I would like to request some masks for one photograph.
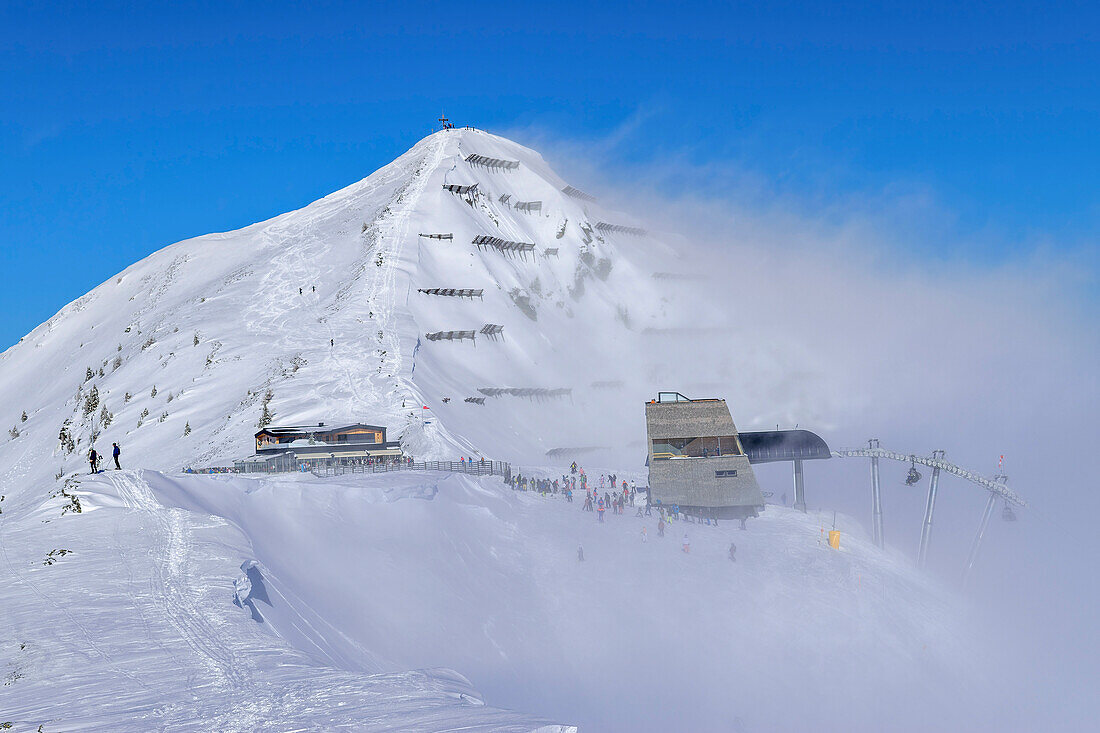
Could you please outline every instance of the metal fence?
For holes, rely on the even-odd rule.
[[[360,460],[337,457],[295,457],[289,454],[281,454],[268,460],[240,461],[233,467],[209,467],[184,469],[186,473],[212,474],[219,473],[275,473],[310,472],[317,476],[330,476],[360,473],[379,473],[410,470],[459,472],[474,475],[500,475],[507,481],[511,479],[511,466],[508,462],[487,460],[469,461],[432,461],[410,462],[406,460],[378,461],[367,463]]]
[[[431,471],[445,471],[463,473],[474,475],[498,475],[508,479],[511,475],[511,468],[508,462],[483,460],[479,461],[435,461],[413,462],[399,461],[384,463],[365,464],[341,463],[337,460],[326,463],[318,461],[311,461],[310,471],[317,476],[330,476],[359,473],[373,473],[410,470]]]

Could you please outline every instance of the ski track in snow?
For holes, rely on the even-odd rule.
[[[543,720],[486,706],[466,680],[447,670],[365,674],[348,672],[317,661],[329,653],[318,647],[319,656],[308,657],[287,646],[268,624],[254,622],[246,610],[232,605],[233,585],[229,577],[209,574],[235,570],[234,552],[251,552],[239,530],[222,518],[163,504],[143,472],[126,470],[80,480],[77,490],[90,502],[84,513],[22,527],[15,536],[19,559],[11,556],[10,512],[0,516],[0,566],[4,567],[6,584],[0,591],[0,600],[8,611],[0,635],[0,650],[30,648],[38,657],[18,667],[0,691],[0,723],[11,719],[19,730],[109,730],[113,731],[408,730],[532,731],[544,728]],[[335,629],[316,630],[308,618],[289,616],[332,647],[354,653],[358,646]],[[43,545],[44,531],[75,553],[46,568],[34,547]],[[268,578],[270,595],[284,612],[286,600],[277,583]],[[549,726],[544,730],[564,733],[568,728]]]
[[[190,534],[184,510],[164,507],[157,502],[147,484],[135,472],[126,471],[109,474],[119,496],[131,510],[141,512],[147,520],[144,526],[155,536],[152,558],[154,572],[149,595],[161,613],[181,635],[209,672],[215,686],[235,690],[248,690],[253,687],[251,672],[235,654],[221,642],[223,632],[196,601],[202,594],[188,583],[187,573],[191,552]]]

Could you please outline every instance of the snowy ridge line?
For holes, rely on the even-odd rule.
[[[153,553],[155,592],[151,594],[160,612],[176,629],[214,677],[216,688],[246,689],[254,686],[249,668],[222,641],[216,623],[206,617],[196,602],[197,594],[187,586],[186,568],[190,551],[190,537],[183,520],[184,510],[165,507],[154,498],[152,491],[138,472],[120,471],[109,474],[109,480],[115,486],[119,496],[129,508],[141,512],[150,518],[161,551]]]

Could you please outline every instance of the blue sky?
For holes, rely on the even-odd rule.
[[[1041,248],[1095,256],[1100,228],[1100,13],[1087,3],[876,3],[865,6],[831,3],[439,3],[256,5],[222,3],[102,4],[0,5],[0,264],[6,270],[0,348],[9,345],[68,302],[152,251],[186,237],[239,227],[299,206],[369,174],[429,132],[441,108],[457,121],[492,130],[543,129],[559,139],[601,146],[602,165],[635,172],[671,156],[746,172],[762,183],[762,195],[800,201],[810,208],[899,189],[929,191],[944,221],[910,245],[918,256],[959,257],[991,266]]]

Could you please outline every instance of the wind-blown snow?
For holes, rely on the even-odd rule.
[[[679,552],[680,525],[659,541],[653,518],[614,517],[600,527],[579,505],[507,491],[499,479],[408,473],[321,480],[301,475],[262,478],[182,476],[184,466],[220,464],[249,453],[266,396],[277,423],[358,420],[385,425],[420,459],[473,454],[540,465],[564,455],[602,461],[621,474],[638,469],[645,452],[641,404],[653,391],[706,377],[729,379],[738,362],[724,352],[707,364],[668,369],[678,338],[692,338],[671,310],[668,289],[694,287],[676,278],[676,253],[654,237],[596,225],[633,226],[637,222],[573,194],[534,151],[481,131],[452,130],[434,134],[373,175],[301,209],[237,231],[181,241],[146,258],[72,303],[0,356],[0,421],[14,430],[0,446],[0,663],[0,721],[47,729],[412,729],[531,730],[554,721],[600,729],[745,730],[868,727],[903,719],[920,728],[929,706],[957,704],[958,689],[979,685],[947,596],[899,557],[872,549],[857,526],[841,516],[842,551],[822,546],[824,519],[772,507],[747,531],[691,525],[692,554]],[[92,440],[103,453],[118,440],[128,471],[82,477]],[[428,341],[427,332],[480,329],[488,323],[505,327],[496,339]],[[536,246],[527,256],[473,243],[478,235]],[[483,288],[481,300],[421,294],[421,288]],[[469,155],[520,163],[513,168],[465,163]],[[476,195],[452,194],[444,185],[475,185]],[[723,315],[709,329],[725,340]],[[739,545],[736,565],[726,555],[731,540]]]
[[[55,721],[73,726],[188,727],[241,730],[273,724],[292,729],[357,724],[376,728],[534,730],[541,721],[483,706],[467,680],[450,671],[405,672],[438,666],[461,669],[493,703],[586,724],[592,730],[796,729],[823,720],[874,728],[884,710],[850,705],[853,685],[889,704],[891,719],[907,696],[916,714],[928,700],[947,700],[968,675],[956,655],[966,649],[941,593],[898,556],[883,555],[844,517],[842,551],[825,546],[820,518],[774,506],[745,533],[732,524],[716,527],[674,522],[661,539],[653,517],[611,516],[604,526],[561,498],[511,492],[497,479],[415,472],[319,479],[301,473],[268,478],[177,476],[127,470],[83,479],[72,488],[85,512],[61,516],[61,497],[6,519],[4,552],[6,627],[1,634],[13,683],[0,694],[8,716],[29,724]],[[42,561],[55,546],[73,551],[50,566]],[[802,695],[807,703],[783,707],[781,698]],[[728,542],[737,542],[737,563],[727,559]],[[685,532],[692,542],[690,555],[679,548]]]

